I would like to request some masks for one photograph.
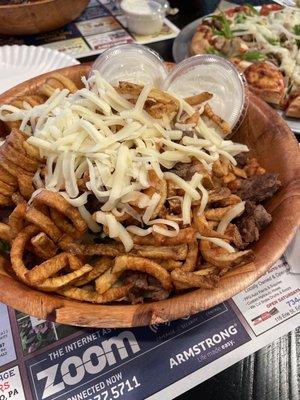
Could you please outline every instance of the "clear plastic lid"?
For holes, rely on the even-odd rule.
[[[168,11],[170,8],[170,4],[168,0],[154,0],[158,3],[159,3],[165,12],[169,12]]]
[[[154,51],[141,45],[135,44],[125,44],[113,47],[107,50],[98,57],[92,66],[92,70],[98,70],[103,78],[114,85],[118,83],[121,80],[139,84],[150,84],[156,87],[161,87],[166,78],[168,73],[163,61],[158,54]]]
[[[240,124],[246,112],[247,106],[247,90],[244,78],[232,63],[219,56],[206,54],[192,57],[182,61],[170,73],[164,84],[164,89],[169,90],[180,96],[185,97],[191,96],[206,91],[212,93],[213,96],[209,103],[216,114],[223,118],[233,128]]]
[[[135,16],[136,17],[144,18],[144,17],[149,15],[156,16],[165,15],[166,10],[164,4],[159,0],[122,0],[120,6],[123,11],[123,12],[128,13]]]

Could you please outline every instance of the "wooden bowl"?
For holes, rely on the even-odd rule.
[[[262,233],[260,240],[253,248],[256,256],[254,265],[246,266],[235,269],[233,274],[223,277],[215,290],[196,290],[162,301],[136,305],[97,305],[69,300],[54,294],[47,294],[31,288],[17,281],[6,273],[4,268],[0,266],[0,300],[8,305],[28,314],[60,323],[88,327],[127,327],[140,326],[163,322],[187,316],[211,307],[233,296],[250,285],[267,271],[282,254],[295,234],[300,222],[300,159],[299,146],[294,136],[284,121],[273,109],[250,93],[250,105],[245,119],[235,136],[233,140],[243,142],[249,146],[252,154],[257,157],[261,165],[269,171],[278,172],[282,183],[282,188],[267,205],[267,209],[272,213],[273,221]],[[0,104],[9,102],[17,96],[35,93],[38,87],[43,83],[49,74],[45,74],[19,85],[0,96]],[[62,69],[61,73],[65,74],[72,79],[79,85],[81,75],[87,75],[90,69],[88,64]]]
[[[57,29],[76,19],[83,11],[89,2],[89,0],[41,0],[30,3],[6,5],[0,6],[0,34],[7,35],[25,35],[42,33]]]

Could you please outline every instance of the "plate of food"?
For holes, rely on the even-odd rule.
[[[224,12],[219,12],[197,20],[185,27],[175,41],[173,48],[173,55],[176,62],[195,54],[217,54],[230,60],[244,73],[250,88],[256,95],[278,109],[294,132],[300,133],[300,63],[299,54],[300,32],[300,11],[274,4],[255,8],[248,5],[235,7]]]
[[[87,65],[79,65],[43,75],[19,85],[0,96],[1,144],[0,192],[1,212],[0,236],[2,245],[0,275],[0,301],[31,315],[64,324],[94,327],[131,327],[163,322],[186,316],[214,306],[246,288],[267,271],[282,254],[296,232],[300,219],[300,169],[299,146],[287,125],[277,113],[253,94],[249,94],[249,107],[243,122],[232,138],[228,125],[211,110],[207,93],[183,99],[167,91],[122,81],[113,86]]]

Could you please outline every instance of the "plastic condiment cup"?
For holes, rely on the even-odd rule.
[[[130,31],[135,34],[142,35],[151,35],[156,34],[160,32],[162,28],[164,19],[166,12],[166,8],[159,2],[152,0],[122,0],[120,6],[126,18],[127,22],[127,26]]]
[[[104,52],[97,58],[92,67],[92,70],[98,70],[103,78],[114,85],[119,83],[119,81],[126,81],[139,84],[150,84],[157,88],[161,87],[167,76],[168,72],[160,56],[154,51],[144,46],[136,44],[123,44],[109,49]]]
[[[182,97],[192,96],[204,91],[212,93],[213,96],[209,103],[214,112],[230,124],[231,128],[237,128],[240,124],[245,116],[247,109],[248,103],[246,82],[242,75],[231,62],[219,56],[206,54],[192,57],[184,60],[173,69],[166,80],[163,86],[164,90],[169,90]]]

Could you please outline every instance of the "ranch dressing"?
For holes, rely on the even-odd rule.
[[[152,9],[149,4],[150,3],[146,0],[125,0],[122,2],[122,6],[123,10],[128,12],[143,15],[151,15],[152,13]]]
[[[214,94],[209,103],[215,113],[216,113],[226,121],[233,127],[239,119],[243,110],[245,99],[245,94],[243,82],[241,76],[232,64],[215,56],[206,55],[204,56],[196,56],[186,60],[177,65],[175,69],[168,78],[165,84],[165,88],[182,97],[187,97],[198,94],[205,91]]]
[[[153,0],[123,0],[120,6],[124,13],[126,18],[127,24],[128,29],[132,32],[139,35],[150,35],[155,34],[160,32],[162,28],[165,15],[165,10],[160,3]]]

